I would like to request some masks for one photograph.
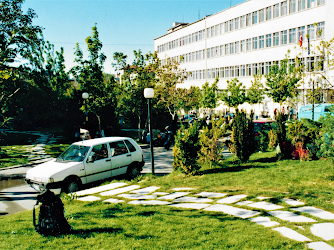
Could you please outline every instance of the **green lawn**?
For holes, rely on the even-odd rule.
[[[74,231],[67,235],[59,237],[42,237],[33,230],[31,211],[0,217],[0,232],[1,248],[6,249],[151,249],[301,249],[307,249],[306,243],[299,242],[283,237],[280,233],[256,224],[246,219],[242,219],[216,212],[210,212],[199,210],[180,209],[167,206],[139,206],[127,204],[106,204],[100,201],[96,202],[83,202],[69,199],[69,196],[62,196],[65,206],[66,216]],[[247,200],[256,200],[257,196],[269,196],[272,203],[285,206],[287,211],[292,211],[289,206],[279,200],[286,198],[300,199],[310,206],[314,206],[334,213],[334,168],[332,162],[324,160],[305,162],[288,160],[279,162],[275,161],[274,153],[254,154],[248,163],[240,164],[232,157],[221,166],[216,166],[211,169],[203,167],[199,175],[189,177],[177,172],[161,177],[148,175],[140,177],[130,183],[135,184],[141,181],[141,187],[155,185],[162,187],[157,191],[170,191],[175,187],[193,187],[197,189],[189,192],[193,194],[203,191],[212,192],[227,192],[231,194],[248,194]],[[271,220],[279,222],[281,226],[286,226],[310,238],[315,242],[324,240],[311,234],[309,223],[290,223],[271,216],[265,210],[260,210],[262,215],[269,216]],[[324,220],[310,216],[320,222],[334,222]],[[334,247],[334,240],[325,242]],[[103,198],[120,198],[116,196]],[[298,227],[302,226],[304,230]]]

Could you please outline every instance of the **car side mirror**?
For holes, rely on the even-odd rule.
[[[93,163],[94,162],[94,158],[93,155],[90,155],[87,160],[87,163]]]

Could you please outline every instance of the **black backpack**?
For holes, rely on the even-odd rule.
[[[68,233],[71,229],[71,227],[68,223],[64,216],[64,207],[61,199],[52,192],[50,190],[46,190],[46,191],[37,196],[37,200],[36,204],[33,209],[33,222],[36,232],[44,236],[57,236]],[[38,222],[36,226],[35,208],[40,202],[41,204],[39,214]]]

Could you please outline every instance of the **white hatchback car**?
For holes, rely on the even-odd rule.
[[[74,143],[68,148],[57,158],[48,162],[39,165],[27,171],[26,178],[26,182],[33,188],[39,191],[49,189],[58,195],[62,191],[68,193],[77,191],[81,185],[108,178],[124,174],[127,174],[129,178],[133,179],[139,175],[145,163],[143,158],[143,154],[142,150],[139,146],[133,139],[125,137],[105,137],[96,139],[82,141]]]

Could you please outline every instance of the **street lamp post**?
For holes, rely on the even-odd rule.
[[[150,99],[152,99],[154,96],[154,89],[152,88],[145,88],[144,91],[144,96],[147,100],[148,104],[148,122],[149,126],[150,142],[151,161],[152,171],[152,175],[154,175],[154,161],[153,146],[152,139],[153,141],[153,136],[151,122],[151,116]]]
[[[85,93],[82,93],[82,98],[84,99],[85,111],[86,119],[86,123],[88,121],[87,106],[87,99],[89,98],[89,94],[87,92],[83,92]]]

